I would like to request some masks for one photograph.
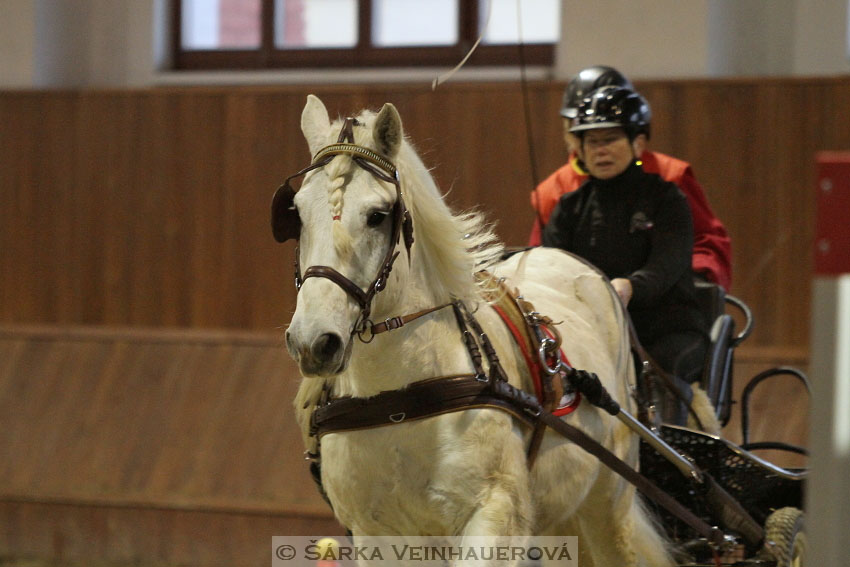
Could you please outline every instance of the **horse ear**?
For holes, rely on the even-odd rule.
[[[401,118],[395,106],[390,103],[385,103],[377,116],[373,130],[373,137],[380,151],[389,158],[394,158],[402,142],[402,127]]]
[[[330,125],[330,121],[327,109],[321,100],[314,95],[310,94],[307,98],[307,102],[302,112],[301,121],[301,129],[307,141],[311,154],[314,155],[323,147],[327,144]]]

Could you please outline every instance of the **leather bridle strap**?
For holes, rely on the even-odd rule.
[[[369,326],[374,327],[369,319],[371,311],[371,303],[376,293],[384,289],[395,261],[399,253],[396,248],[403,235],[409,263],[413,236],[409,213],[404,203],[397,168],[388,160],[370,149],[354,143],[353,127],[358,124],[355,119],[350,117],[345,120],[336,143],[320,149],[314,157],[310,166],[287,178],[284,185],[289,185],[290,180],[319,167],[326,165],[335,157],[342,154],[349,155],[356,164],[381,180],[393,184],[396,190],[396,201],[393,207],[393,225],[388,248],[377,274],[365,291],[348,278],[330,266],[316,265],[308,267],[302,276],[300,268],[299,250],[296,249],[294,268],[296,288],[300,289],[304,281],[312,277],[320,277],[330,280],[356,301],[361,311],[350,333],[360,335],[361,341]]]
[[[326,266],[316,265],[308,268],[300,279],[301,285],[306,280],[312,277],[321,277],[332,281],[340,287],[357,302],[362,309],[366,308],[370,301],[372,295],[365,292],[350,280],[334,269]]]
[[[371,326],[371,334],[374,335],[397,329],[413,321],[431,313],[452,305],[452,303],[447,303],[441,305],[421,310],[417,312],[401,316],[387,318],[384,322],[376,323]]]

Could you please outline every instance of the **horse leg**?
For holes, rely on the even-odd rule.
[[[576,537],[578,548],[570,550],[572,554],[571,558],[581,567],[595,567],[590,549],[585,543],[585,539],[583,531],[585,528],[577,515],[574,515],[561,524],[555,533],[546,535],[563,535]],[[553,563],[550,562],[543,562],[546,567]]]
[[[603,471],[586,501],[578,511],[576,517],[581,526],[579,530],[581,539],[579,543],[580,558],[588,554],[593,558],[590,563],[597,566],[650,567],[672,567],[673,563],[668,551],[666,542],[657,530],[650,516],[643,506],[633,487],[610,471]]]
[[[527,470],[523,459],[519,461],[519,467],[515,466],[508,469],[493,472],[490,485],[479,499],[479,503],[463,528],[461,540],[462,547],[477,547],[481,545],[493,549],[511,543],[511,536],[530,535],[532,527],[533,509],[528,485]],[[515,565],[512,561],[500,562],[482,561],[462,561],[456,564],[464,567],[502,565]]]
[[[463,529],[463,536],[481,536],[523,534],[530,534],[533,514],[529,492],[526,483],[512,475],[502,472],[493,474],[510,477],[505,479],[499,479],[490,487],[469,519]]]

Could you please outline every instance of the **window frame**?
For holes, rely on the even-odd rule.
[[[186,50],[182,46],[182,0],[172,0],[171,28],[172,66],[175,70],[243,70],[324,68],[454,66],[465,56],[478,37],[478,0],[459,0],[458,5],[458,42],[451,46],[379,47],[370,45],[372,17],[372,0],[358,0],[358,44],[349,48],[295,49],[279,49],[274,44],[274,0],[261,0],[261,42],[257,49]],[[467,65],[480,66],[516,65],[522,62],[529,65],[550,65],[554,62],[555,44],[517,44],[489,45],[481,43],[467,62]]]

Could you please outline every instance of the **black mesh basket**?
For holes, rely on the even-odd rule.
[[[804,482],[807,472],[797,469],[783,469],[764,460],[719,437],[681,427],[661,426],[660,437],[666,442],[691,460],[703,471],[709,474],[758,522],[763,525],[767,517],[773,510],[787,506],[802,508]],[[646,443],[641,441],[640,458],[640,467],[643,474],[693,512],[711,525],[718,525],[718,521],[710,516],[706,503],[702,499],[700,489]],[[674,541],[684,541],[698,537],[694,531],[661,508],[656,507],[656,511],[669,535]]]

